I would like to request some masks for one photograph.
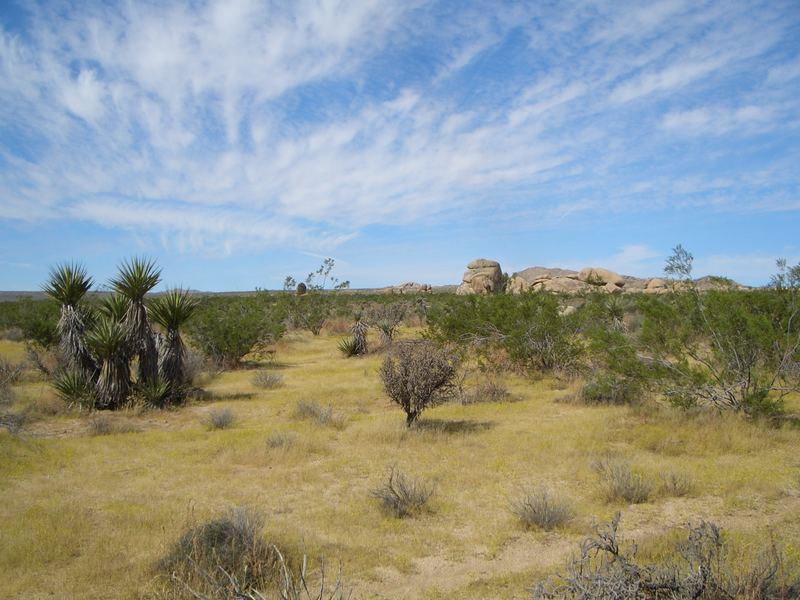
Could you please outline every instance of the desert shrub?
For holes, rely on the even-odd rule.
[[[397,329],[411,309],[408,302],[391,302],[387,303],[373,304],[366,313],[366,321],[373,327],[377,329],[381,337],[382,342],[386,347],[392,344]]]
[[[96,413],[88,420],[88,434],[94,436],[102,436],[120,433],[129,433],[137,431],[135,427],[128,423],[115,421],[108,414]]]
[[[526,491],[518,498],[511,502],[511,511],[526,528],[537,528],[549,531],[562,525],[572,519],[574,512],[570,504],[564,499],[556,495],[546,487],[538,487]]]
[[[284,300],[290,324],[296,329],[304,329],[310,331],[314,336],[319,335],[328,318],[334,315],[336,299],[332,294],[327,294],[320,291],[316,291],[301,295],[288,295]]]
[[[587,404],[612,404],[616,405],[627,404],[633,404],[641,400],[642,386],[637,379],[626,377],[617,373],[605,371],[594,372],[578,391],[578,399]]]
[[[84,371],[73,369],[67,369],[56,373],[51,382],[51,384],[59,398],[63,400],[69,407],[88,408],[94,407],[96,399],[94,384]]]
[[[402,518],[415,515],[422,511],[426,506],[428,501],[435,491],[433,486],[417,480],[411,479],[392,466],[386,481],[371,491],[371,495],[380,501],[383,509],[389,514],[398,518]]]
[[[233,508],[216,518],[190,528],[175,542],[166,556],[157,563],[156,569],[180,597],[224,599],[243,598],[259,598],[255,595],[236,595],[236,593],[248,594],[274,587],[281,576],[281,561],[275,547],[264,538],[263,532],[265,521],[263,515],[255,510],[239,507]]]
[[[478,352],[482,359],[490,360],[495,350],[500,348],[516,367],[530,373],[548,372],[569,373],[578,368],[584,349],[579,337],[579,323],[575,315],[561,315],[558,298],[553,294],[541,292],[515,295],[456,296],[432,306],[428,313],[429,335],[440,341],[467,343]]]
[[[202,300],[186,328],[188,334],[194,343],[207,357],[225,368],[237,368],[242,358],[258,346],[269,343],[281,337],[284,331],[282,311],[275,302],[271,302],[264,295],[255,297],[210,297]]]
[[[19,327],[15,326],[10,328],[0,331],[0,339],[2,339],[14,342],[19,342],[25,340],[25,332]]]
[[[677,542],[672,549],[672,557],[659,564],[645,564],[637,557],[635,544],[626,544],[617,533],[621,514],[617,513],[609,525],[601,527],[595,526],[593,535],[580,545],[580,554],[569,559],[565,572],[555,580],[543,581],[534,586],[532,598],[536,600],[555,599],[563,600],[618,599],[652,600],[727,600],[738,598],[765,600],[782,600],[796,597],[800,592],[800,579],[785,578],[784,558],[774,545],[767,547],[749,570],[740,564],[732,565],[720,530],[715,524],[701,521],[698,525],[687,525],[686,539]]]
[[[334,414],[332,405],[324,407],[317,402],[306,400],[299,400],[296,405],[294,413],[294,418],[314,421],[320,425],[337,429],[343,429],[346,423],[343,417]]]
[[[676,286],[681,291],[654,297],[642,297],[638,304],[644,318],[639,342],[643,350],[660,369],[659,388],[678,407],[709,406],[718,409],[739,411],[754,417],[775,417],[781,414],[784,395],[800,389],[800,370],[796,369],[800,356],[800,266],[788,267],[785,261],[779,261],[779,273],[773,277],[773,289],[744,291],[730,289],[701,291],[691,278],[692,256],[678,245],[664,271],[680,280]]]
[[[662,474],[662,479],[660,489],[661,494],[665,496],[680,497],[688,496],[693,492],[694,486],[692,481],[688,475],[681,473],[670,472]]]
[[[12,385],[18,381],[23,368],[19,365],[14,365],[0,356],[0,405],[7,405],[12,403],[15,397]]]
[[[210,430],[220,430],[230,428],[236,420],[235,415],[230,409],[224,408],[219,409],[213,409],[208,412],[205,418],[205,423]]]
[[[266,447],[269,449],[288,449],[294,444],[296,436],[295,434],[287,432],[276,432],[269,435],[266,440]]]
[[[252,378],[251,381],[254,386],[264,389],[275,389],[281,387],[283,384],[283,377],[279,374],[263,370],[256,372]]]
[[[452,382],[457,370],[457,360],[454,354],[428,341],[421,342],[406,342],[395,345],[393,352],[385,359],[380,370],[380,376],[388,396],[405,411],[407,427],[411,425],[425,409],[445,400],[452,387]]]
[[[18,337],[21,330],[21,339],[36,343],[43,348],[52,348],[58,344],[58,335],[57,326],[59,318],[59,305],[51,300],[35,300],[28,297],[11,302],[0,303],[0,330],[12,331],[11,336]]]
[[[470,404],[488,402],[502,402],[510,400],[511,396],[506,386],[501,382],[494,379],[488,379],[480,382],[470,389],[467,389],[460,395],[462,404]]]
[[[653,491],[653,484],[641,474],[633,471],[628,463],[610,458],[604,458],[594,462],[592,468],[597,474],[604,489],[606,498],[609,502],[618,501],[624,501],[630,504],[646,503]]]

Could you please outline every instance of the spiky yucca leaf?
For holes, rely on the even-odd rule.
[[[139,383],[135,385],[135,393],[148,405],[154,406],[159,408],[163,407],[169,398],[170,392],[168,383],[160,378],[149,382]]]
[[[161,269],[157,268],[154,261],[135,257],[128,262],[124,262],[119,268],[119,273],[116,278],[111,280],[111,287],[117,293],[125,297],[129,302],[129,306],[125,316],[125,324],[127,328],[127,343],[130,351],[138,354],[138,368],[139,382],[150,382],[156,379],[158,375],[158,355],[154,336],[148,320],[147,311],[144,301],[145,296],[160,280]]]
[[[177,288],[168,290],[162,295],[151,302],[149,308],[149,314],[153,321],[165,328],[166,330],[173,329],[177,330],[190,318],[195,311],[199,303],[197,299],[190,296],[188,290],[184,290],[180,288]]]
[[[70,407],[75,406],[83,408],[93,408],[95,400],[95,391],[90,378],[81,370],[68,369],[58,372],[55,376],[51,384],[59,397],[67,403]]]
[[[131,385],[130,374],[127,356],[127,340],[126,329],[124,325],[111,319],[101,318],[94,328],[87,334],[87,342],[92,351],[103,361],[96,387],[97,407],[114,409],[122,406],[127,400]]]
[[[101,301],[99,309],[102,315],[117,322],[123,322],[130,306],[130,301],[124,296],[118,293],[114,293],[106,297]]]
[[[111,287],[117,293],[127,298],[132,302],[142,302],[146,294],[154,288],[160,281],[161,269],[157,268],[154,260],[135,257],[129,261],[123,262],[119,267],[119,273],[117,277],[111,280]]]
[[[338,344],[339,349],[345,357],[352,357],[358,355],[358,345],[356,341],[351,337],[349,338],[343,338]]]
[[[180,329],[195,311],[199,302],[189,296],[188,291],[178,288],[169,290],[150,304],[149,311],[151,318],[165,329],[162,342],[159,346],[159,373],[168,386],[168,399],[170,403],[175,404],[180,403],[184,398],[187,381],[185,363],[185,347],[180,334]]]
[[[93,283],[92,278],[88,276],[84,267],[76,263],[64,263],[50,270],[48,281],[41,290],[63,305],[75,307],[90,289]]]

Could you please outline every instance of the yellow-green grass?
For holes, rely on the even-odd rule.
[[[797,560],[800,531],[800,430],[772,428],[731,416],[688,417],[667,409],[632,410],[624,407],[590,407],[556,401],[573,391],[548,380],[532,381],[505,375],[514,402],[442,406],[425,412],[418,430],[406,430],[403,413],[384,397],[377,374],[382,355],[344,359],[337,349],[338,337],[294,333],[278,344],[275,369],[283,376],[283,386],[268,391],[252,385],[253,369],[222,373],[207,385],[212,399],[171,411],[122,412],[108,418],[139,431],[92,437],[87,415],[40,413],[15,436],[0,432],[0,597],[59,597],[138,598],[155,588],[153,566],[188,525],[240,504],[257,508],[267,515],[267,535],[280,543],[325,559],[334,571],[339,566],[358,598],[524,598],[533,579],[558,570],[590,530],[593,520],[607,520],[620,509],[624,536],[655,545],[683,522],[711,519],[750,548],[771,535]],[[632,506],[606,501],[591,462],[607,455],[626,461],[657,483],[665,473],[686,474],[694,484],[690,496],[674,498],[657,491],[649,502]],[[570,500],[577,516],[566,525],[552,532],[526,531],[515,521],[508,504],[528,485],[548,485]],[[369,492],[383,482],[391,466],[436,485],[429,511],[401,521],[384,514]],[[347,423],[342,429],[295,416],[296,403],[304,399],[328,406]],[[12,411],[55,399],[44,382],[30,381],[21,385]],[[237,417],[231,429],[210,432],[204,421],[209,409],[231,409]],[[288,443],[271,448],[267,439],[285,432]],[[6,341],[1,350],[18,351]]]

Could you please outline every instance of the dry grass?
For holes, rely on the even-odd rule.
[[[557,404],[555,398],[564,394],[547,380],[531,382],[510,375],[503,381],[518,403],[445,404],[426,412],[420,423],[435,422],[436,428],[406,429],[396,407],[384,396],[377,373],[382,355],[344,362],[336,347],[339,337],[294,333],[275,345],[286,383],[278,392],[236,396],[253,391],[250,371],[223,372],[207,385],[218,407],[236,410],[237,427],[211,432],[199,424],[208,407],[199,402],[174,411],[125,415],[142,431],[134,435],[85,436],[86,417],[74,413],[45,416],[23,426],[19,435],[0,434],[0,597],[141,598],[153,581],[152,565],[168,553],[189,518],[198,523],[213,519],[230,506],[255,505],[267,515],[269,538],[296,543],[297,555],[324,556],[334,573],[339,564],[356,597],[451,598],[524,598],[534,580],[558,570],[589,531],[593,517],[606,522],[618,508],[623,511],[626,539],[636,539],[643,551],[658,555],[662,538],[684,522],[713,520],[744,547],[770,531],[789,558],[800,559],[800,490],[797,482],[800,429],[773,429],[726,415],[691,418],[671,411]],[[651,481],[659,483],[662,473],[686,474],[694,488],[689,496],[654,495],[648,503],[621,506],[600,496],[592,459],[610,453],[625,459]],[[551,533],[523,532],[504,506],[509,488],[527,481],[552,482],[574,504],[576,518]],[[382,517],[369,493],[385,475],[386,463],[403,465],[416,478],[436,484],[435,511],[403,521]],[[316,420],[294,418],[297,402],[309,398],[349,420],[346,428],[321,427]],[[53,397],[48,385],[22,378],[8,412],[19,413],[37,399]],[[267,447],[274,431],[291,435],[291,443]],[[17,345],[7,358],[16,363],[24,358],[24,349]],[[457,430],[443,424],[461,422]],[[2,341],[0,352],[13,342]]]

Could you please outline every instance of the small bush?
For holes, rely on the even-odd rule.
[[[537,528],[549,531],[562,525],[572,519],[574,512],[571,506],[566,500],[555,495],[548,488],[537,488],[526,491],[519,499],[512,502],[511,511],[526,528]]]
[[[406,425],[410,427],[425,409],[445,400],[452,387],[452,382],[457,370],[457,360],[454,354],[427,341],[421,342],[408,342],[396,344],[392,355],[387,356],[379,372],[387,395],[406,412]]]
[[[690,495],[694,488],[692,481],[686,474],[682,474],[671,472],[662,475],[662,481],[660,490],[663,496],[682,497]]]
[[[501,402],[509,401],[511,396],[505,385],[501,382],[490,380],[486,380],[476,385],[473,389],[465,391],[461,396],[461,400],[462,404]]]
[[[0,332],[0,339],[4,339],[10,341],[17,342],[24,341],[25,337],[25,333],[21,328],[17,327],[11,327]]]
[[[263,538],[264,518],[262,514],[247,508],[232,508],[221,516],[187,530],[173,546],[165,558],[158,563],[157,568],[174,587],[176,592],[186,594],[187,588],[195,592],[190,597],[227,599],[238,598],[259,598],[255,595],[236,595],[237,590],[240,594],[250,594],[259,589],[266,589],[279,581],[281,561],[276,548]]]
[[[587,381],[578,392],[578,399],[587,404],[610,404],[614,405],[633,404],[640,400],[642,389],[638,381],[623,376],[608,372],[599,372]]]
[[[415,515],[425,509],[428,501],[434,492],[434,487],[425,483],[411,479],[393,467],[389,473],[388,480],[378,487],[372,490],[371,495],[381,501],[382,508],[389,514],[398,518],[402,518]]]
[[[635,545],[626,544],[617,536],[620,516],[618,512],[609,525],[595,528],[594,535],[586,539],[580,546],[580,555],[570,559],[564,573],[554,580],[539,582],[533,589],[533,600],[641,599],[646,600],[670,599],[675,600],[726,600],[736,598],[766,600],[796,598],[800,595],[800,579],[788,577],[783,555],[772,545],[765,549],[749,570],[739,563],[735,565],[727,558],[727,549],[720,531],[715,524],[701,521],[698,525],[688,525],[686,539],[677,542],[669,555],[674,557],[661,564],[644,564],[637,558]]]
[[[323,407],[318,402],[303,400],[297,402],[294,414],[295,418],[314,421],[321,425],[341,429],[345,426],[345,420],[341,417],[334,414],[332,406]]]
[[[130,433],[136,431],[134,427],[127,423],[120,423],[113,420],[106,414],[95,414],[88,420],[88,431],[90,436],[102,436],[120,433]]]
[[[649,499],[653,491],[653,484],[639,473],[634,473],[627,463],[608,458],[594,462],[592,467],[598,475],[605,490],[606,498],[609,502],[618,501],[624,501],[630,504],[644,503]]]
[[[275,389],[281,387],[283,384],[283,377],[279,374],[263,370],[256,373],[252,378],[252,384],[256,387],[264,389]]]
[[[226,408],[222,409],[214,409],[210,410],[205,419],[206,425],[211,430],[221,430],[229,428],[233,425],[236,419],[234,413],[229,409]]]
[[[269,449],[288,449],[294,444],[296,436],[294,434],[285,432],[277,432],[269,435],[266,440],[266,447]]]

